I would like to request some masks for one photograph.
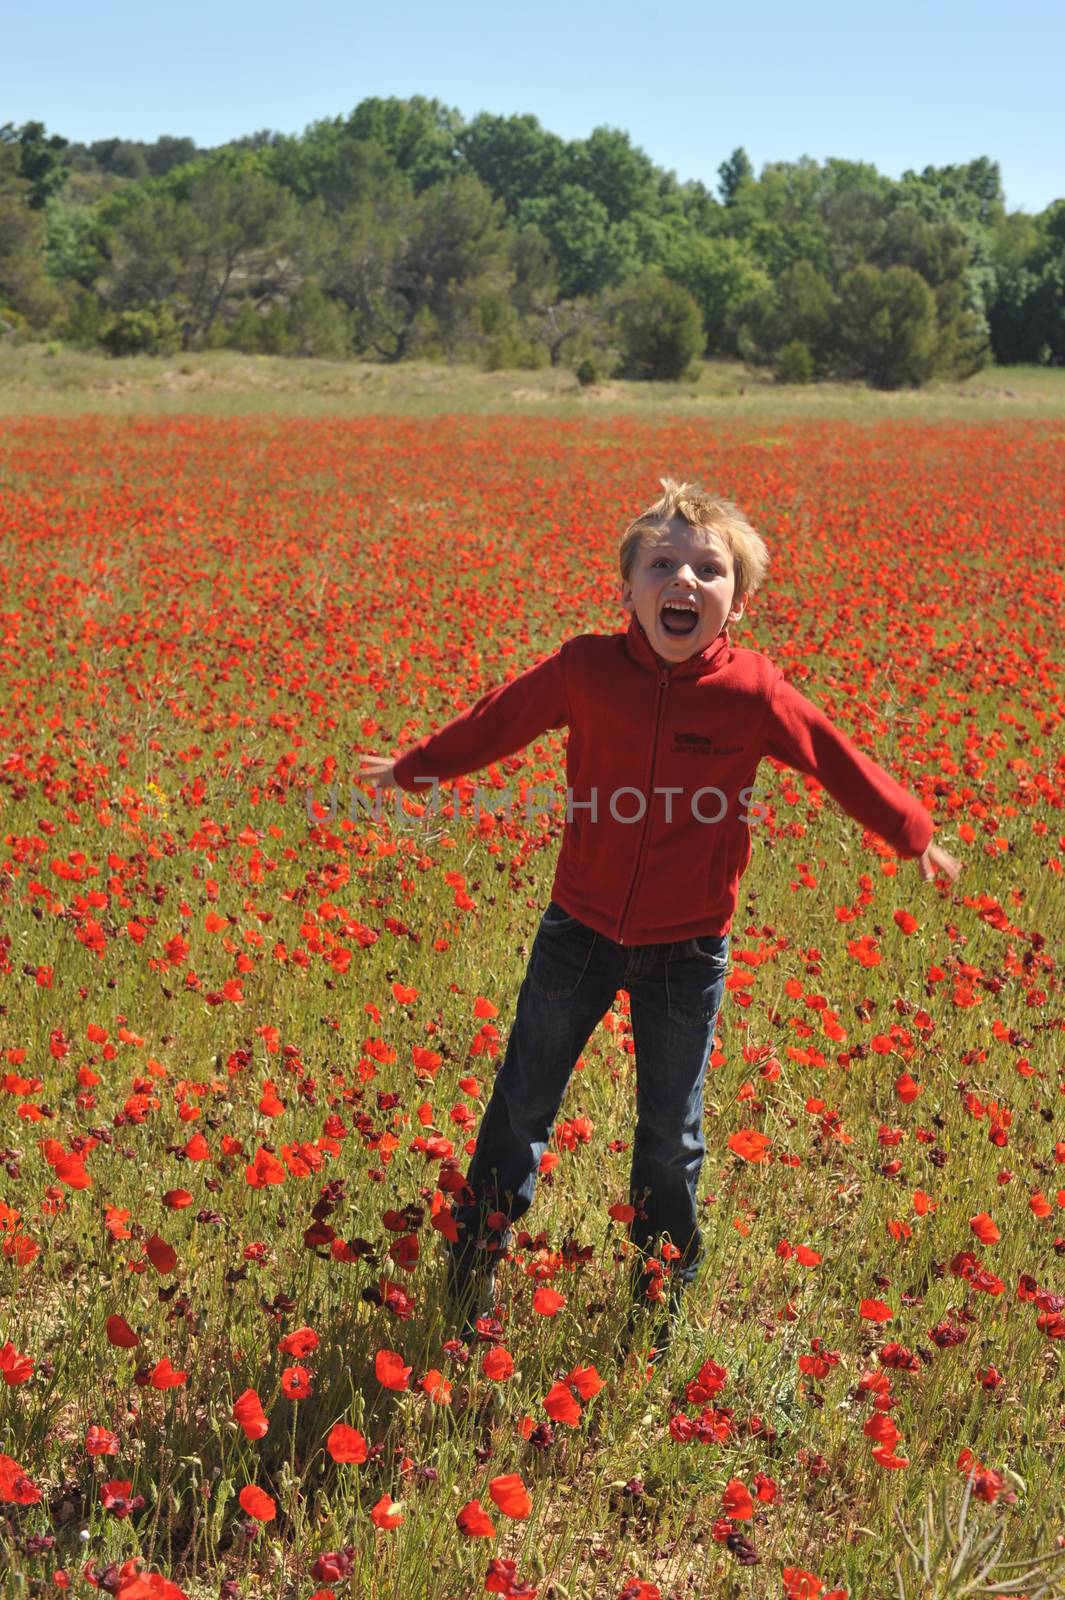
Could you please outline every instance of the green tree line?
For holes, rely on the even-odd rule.
[[[656,167],[622,130],[598,127],[585,139],[565,141],[529,115],[464,117],[434,99],[365,99],[349,115],[318,121],[298,137],[264,132],[206,151],[187,138],[73,144],[36,122],[0,127],[0,332],[59,338],[119,355],[218,347],[283,354],[399,361],[414,356],[478,359],[488,367],[570,364],[582,377],[680,378],[703,355],[742,358],[791,381],[847,376],[889,388],[973,373],[987,362],[1065,364],[1065,200],[1035,216],[1006,210],[998,165],[986,157],[889,179],[869,164],[838,159],[772,162],[757,175],[742,148],[718,169],[716,192]]]

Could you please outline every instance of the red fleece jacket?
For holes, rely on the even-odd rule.
[[[445,781],[471,773],[523,748],[549,728],[567,727],[567,819],[551,895],[561,908],[621,945],[666,942],[728,931],[751,850],[750,820],[757,824],[757,801],[751,799],[759,760],[768,755],[816,778],[850,815],[904,856],[921,856],[933,836],[931,818],[919,801],[859,750],[759,652],[734,647],[724,632],[700,654],[668,669],[661,666],[636,618],[625,634],[577,636],[539,664],[485,695],[452,722],[410,748],[395,763],[395,779],[402,789],[427,795],[429,779]]]

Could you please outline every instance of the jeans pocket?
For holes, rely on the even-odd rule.
[[[694,938],[678,944],[665,964],[665,977],[669,1020],[688,1028],[712,1026],[720,1009],[728,965],[729,944],[727,935]]]
[[[597,937],[596,933],[574,917],[565,916],[565,921],[552,921],[546,912],[533,944],[527,975],[530,986],[542,999],[567,1000],[575,995],[586,972]]]
[[[575,926],[578,922],[577,918],[567,913],[552,900],[545,910],[541,919],[540,928],[546,932],[561,931]]]

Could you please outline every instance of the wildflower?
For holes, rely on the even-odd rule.
[[[312,1353],[320,1345],[317,1333],[308,1326],[291,1331],[279,1340],[278,1348],[281,1352],[301,1360]]]
[[[521,1520],[529,1516],[532,1506],[531,1500],[520,1474],[512,1473],[491,1479],[489,1486],[489,1493],[492,1500],[499,1510],[512,1519]]]
[[[755,1163],[767,1160],[771,1141],[765,1134],[753,1129],[741,1129],[729,1136],[727,1143],[729,1149],[744,1160]]]
[[[467,1538],[489,1538],[495,1536],[495,1528],[490,1518],[477,1499],[472,1499],[456,1515],[456,1522],[459,1529]]]
[[[85,1441],[85,1449],[88,1456],[113,1455],[119,1454],[120,1444],[118,1436],[109,1430],[99,1425],[93,1425],[88,1428]]]
[[[395,1528],[403,1521],[403,1515],[401,1502],[394,1502],[387,1493],[382,1495],[370,1511],[371,1519],[379,1529],[388,1530]]]
[[[240,1492],[238,1498],[241,1507],[248,1516],[264,1524],[273,1520],[276,1516],[276,1504],[273,1498],[256,1485],[246,1485]]]
[[[310,1372],[301,1365],[294,1365],[283,1369],[281,1376],[281,1389],[286,1398],[297,1401],[309,1398],[313,1392]]]
[[[331,1430],[326,1441],[326,1450],[335,1462],[349,1464],[360,1464],[366,1462],[368,1451],[366,1439],[360,1431],[344,1423],[336,1423]]]
[[[0,1376],[8,1387],[19,1386],[29,1380],[33,1373],[35,1364],[32,1357],[19,1354],[14,1345],[9,1340],[0,1349]]]
[[[379,1383],[385,1388],[400,1392],[406,1390],[412,1368],[403,1364],[402,1359],[397,1353],[389,1350],[378,1350],[375,1359],[375,1374]]]
[[[112,1314],[107,1318],[105,1326],[106,1336],[109,1342],[117,1348],[132,1349],[139,1345],[139,1338],[122,1316],[118,1314]]]
[[[99,1485],[99,1497],[104,1509],[112,1513],[117,1519],[122,1520],[145,1505],[144,1496],[131,1496],[132,1480],[113,1480]]]
[[[175,1370],[168,1357],[163,1357],[152,1370],[150,1381],[153,1388],[161,1390],[183,1386],[186,1381],[187,1375],[184,1370]]]
[[[263,1410],[259,1397],[254,1389],[248,1388],[234,1401],[232,1410],[234,1418],[243,1431],[247,1439],[256,1440],[265,1436],[269,1428],[269,1422]]]

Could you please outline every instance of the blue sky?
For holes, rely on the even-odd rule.
[[[589,5],[582,0],[457,0],[452,4],[402,0],[393,5],[336,0],[186,0],[175,8],[128,0],[54,0],[41,12],[27,4],[6,7],[0,64],[0,122],[35,119],[75,140],[186,134],[207,145],[262,128],[296,133],[315,119],[345,113],[367,95],[432,95],[471,117],[479,111],[535,113],[545,126],[571,139],[604,124],[626,129],[659,165],[715,186],[718,165],[743,144],[757,169],[770,160],[836,156],[870,161],[888,175],[988,155],[999,162],[1009,207],[1037,211],[1065,193],[1065,7],[1057,0],[1032,0],[1009,9],[988,0],[900,0],[872,7],[855,0],[757,0],[748,5],[701,0],[624,0]]]

